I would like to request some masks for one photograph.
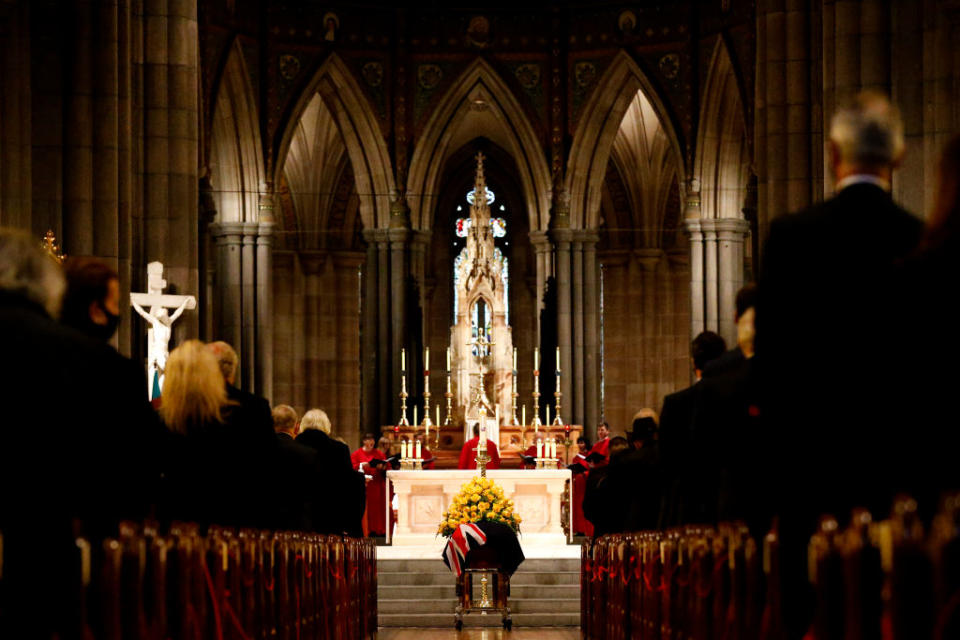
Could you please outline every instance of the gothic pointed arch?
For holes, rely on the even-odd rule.
[[[412,223],[415,228],[426,229],[430,227],[445,162],[449,156],[465,143],[479,135],[490,139],[513,155],[518,169],[531,229],[546,229],[549,213],[550,174],[543,150],[531,123],[508,86],[488,62],[479,57],[460,76],[434,110],[426,124],[412,156],[407,187],[407,200],[411,207]]]
[[[742,218],[741,212],[750,169],[750,156],[743,104],[730,53],[723,39],[718,37],[712,56],[703,93],[704,99],[700,114],[694,165],[694,175],[700,181],[701,201],[701,217],[707,219]]]
[[[567,168],[565,186],[570,198],[570,225],[574,228],[597,228],[605,174],[617,135],[625,115],[639,92],[648,100],[663,130],[679,173],[683,174],[684,158],[679,139],[665,104],[649,80],[631,57],[621,50],[597,83],[597,88],[592,94],[584,108],[573,137]]]
[[[320,66],[289,113],[286,124],[275,144],[273,173],[275,183],[279,182],[280,175],[284,170],[285,162],[301,120],[317,95],[322,101],[325,109],[335,122],[351,164],[359,200],[359,211],[364,228],[386,227],[389,223],[390,197],[396,190],[392,164],[385,140],[372,107],[353,75],[338,55],[332,53]]]
[[[229,50],[217,90],[213,115],[209,169],[217,214],[219,222],[256,222],[259,218],[259,196],[264,187],[265,175],[258,115],[255,97],[240,45],[235,40]]]

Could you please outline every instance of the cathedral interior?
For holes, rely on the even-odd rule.
[[[171,346],[190,337],[228,341],[240,353],[240,385],[299,411],[321,406],[351,445],[400,416],[401,349],[407,350],[406,372],[422,371],[424,347],[434,352],[434,375],[440,371],[456,320],[457,260],[464,246],[478,152],[484,155],[489,206],[497,224],[512,345],[518,349],[518,396],[529,404],[535,348],[543,355],[543,371],[554,371],[559,353],[565,421],[592,429],[602,420],[623,431],[636,411],[691,382],[689,339],[706,328],[734,341],[733,296],[755,275],[768,222],[832,193],[823,134],[836,104],[865,88],[889,93],[903,112],[908,153],[892,184],[895,200],[920,215],[929,208],[938,150],[960,127],[960,7],[952,0],[705,0],[694,2],[433,3],[404,9],[377,2],[335,5],[293,0],[2,0],[0,10],[0,225],[26,229],[39,240],[51,229],[67,255],[99,257],[119,271],[125,310],[130,292],[145,291],[148,262],[163,262],[169,293],[197,296],[198,306],[177,320]],[[134,359],[145,359],[145,323],[132,312],[124,315],[115,345]],[[422,404],[422,376],[407,378],[411,404]],[[555,378],[544,373],[539,384],[551,393]]]

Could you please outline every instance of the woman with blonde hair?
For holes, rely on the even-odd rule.
[[[161,515],[164,519],[192,521],[207,525],[266,527],[270,525],[267,504],[268,473],[273,463],[272,451],[263,447],[250,420],[237,404],[228,399],[217,358],[198,340],[187,340],[171,352],[166,365],[160,416],[169,434]]]

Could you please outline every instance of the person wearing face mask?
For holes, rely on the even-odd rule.
[[[65,265],[65,273],[67,284],[61,315],[61,322],[94,339],[106,342],[112,338],[119,323],[120,301],[119,277],[116,271],[104,263],[91,258],[69,258]]]

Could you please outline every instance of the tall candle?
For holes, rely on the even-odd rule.
[[[405,348],[404,348],[402,349],[401,350],[401,371],[405,373]]]
[[[548,403],[545,408],[546,408],[546,419],[545,423],[546,425],[550,425],[550,407]]]
[[[526,407],[524,403],[522,406],[522,418],[521,423],[525,425],[526,423]]]
[[[516,371],[517,369],[517,349],[515,346],[513,349],[513,370]]]
[[[535,346],[534,353],[534,372],[538,371],[539,367],[539,348]]]
[[[561,372],[560,359],[560,350],[559,345],[556,349],[556,368],[557,372]]]
[[[446,370],[449,372],[451,368],[451,351],[449,347],[447,347],[446,352]]]
[[[401,459],[405,459],[406,457],[406,441],[401,441],[400,446],[400,451]]]
[[[436,412],[436,425],[439,430],[440,420],[440,406],[438,402],[435,406]]]
[[[418,423],[418,409],[417,405],[414,405],[413,410],[413,425],[417,425]]]
[[[543,456],[543,443],[542,441],[538,439],[536,443],[537,458],[542,458]]]
[[[430,367],[429,363],[430,357],[430,349],[428,345],[425,349],[424,366],[425,372],[429,372]]]
[[[422,447],[421,443],[418,439],[415,444],[415,458],[419,459],[423,456],[421,454],[422,452]]]

